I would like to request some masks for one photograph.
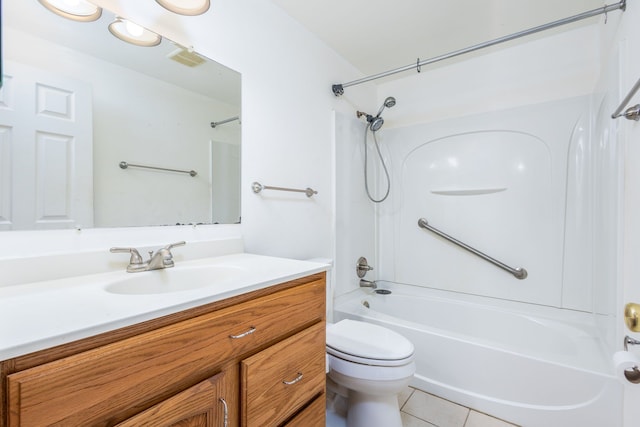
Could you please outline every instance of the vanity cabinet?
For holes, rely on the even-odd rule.
[[[317,274],[267,288],[51,349],[0,362],[3,427],[56,425],[73,426],[97,425],[102,426],[252,426],[291,425],[324,426],[325,360],[325,274]],[[304,425],[295,420],[307,419]],[[322,412],[316,408],[322,401]]]

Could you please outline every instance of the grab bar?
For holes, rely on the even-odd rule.
[[[182,170],[160,167],[150,166],[135,164],[128,163],[125,161],[120,161],[119,165],[121,169],[126,169],[129,167],[133,167],[149,169],[157,170],[166,171],[176,172],[189,174],[191,177],[195,177],[197,174],[197,172],[193,170],[188,171],[186,170]]]
[[[434,233],[438,235],[483,259],[506,271],[515,277],[521,280],[527,278],[528,274],[524,268],[519,267],[514,269],[499,261],[454,238],[430,225],[428,223],[426,219],[420,218],[418,221],[418,226]]]
[[[252,188],[254,193],[260,193],[263,189],[274,190],[282,191],[297,192],[305,193],[307,197],[311,198],[314,194],[318,194],[317,191],[307,187],[306,189],[297,189],[281,187],[268,186],[260,184],[259,182],[252,182]]]
[[[631,99],[640,88],[640,78],[635,84],[621,103],[611,116],[612,120],[623,116],[629,120],[633,120],[638,121],[640,118],[640,104],[637,104],[628,108],[623,112],[622,111]]]
[[[235,116],[230,118],[216,122],[211,122],[210,124],[212,128],[216,128],[217,126],[231,122],[236,120],[240,121],[240,117],[239,116]]]

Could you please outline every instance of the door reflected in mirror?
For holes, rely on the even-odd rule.
[[[166,225],[205,223],[236,223],[240,221],[240,155],[241,139],[240,74],[163,38],[159,46],[142,47],[123,42],[109,34],[108,25],[117,18],[106,9],[96,22],[75,22],[53,14],[34,0],[3,0],[3,86],[0,90],[0,230],[13,230]],[[149,167],[120,167],[121,162]]]

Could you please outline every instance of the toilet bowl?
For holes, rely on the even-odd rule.
[[[328,389],[347,398],[347,427],[402,427],[397,395],[407,387],[415,372],[415,364],[413,360],[414,346],[410,341],[398,333],[374,324],[347,319],[334,324],[328,324],[326,349],[328,358]]]

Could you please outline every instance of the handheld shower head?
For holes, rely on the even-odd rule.
[[[384,124],[384,120],[381,116],[381,114],[385,108],[390,108],[396,105],[396,99],[393,97],[387,97],[378,111],[376,116],[372,117],[368,116],[367,120],[370,124],[370,129],[374,132],[378,131],[382,126]]]
[[[396,103],[396,99],[393,97],[387,97],[384,102],[382,106],[380,108],[376,116],[378,118],[386,106],[387,109],[388,108],[394,107]]]

